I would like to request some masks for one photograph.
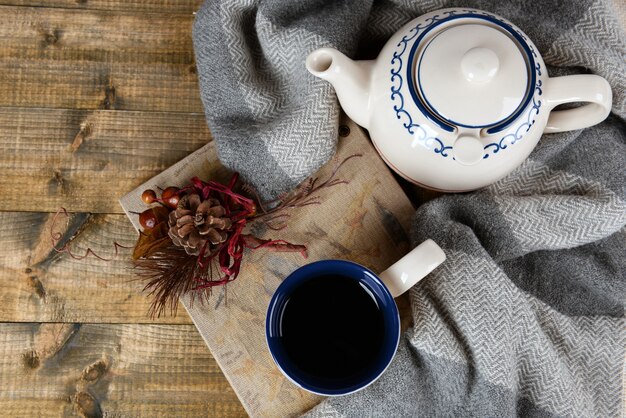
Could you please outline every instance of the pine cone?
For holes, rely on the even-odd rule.
[[[169,214],[169,236],[175,245],[182,246],[189,255],[198,255],[204,246],[208,244],[206,251],[210,252],[214,247],[224,242],[227,238],[227,231],[231,226],[231,220],[225,214],[225,210],[218,200],[212,198],[202,201],[198,194],[189,194],[181,198],[176,209]]]

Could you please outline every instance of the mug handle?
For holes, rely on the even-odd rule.
[[[431,239],[427,239],[378,276],[382,279],[382,280],[394,298],[399,296],[408,290],[417,283],[438,266],[445,261],[446,257],[442,249]]]
[[[547,79],[545,87],[545,103],[550,110],[561,104],[576,102],[589,102],[582,106],[572,109],[551,111],[544,133],[553,133],[581,129],[594,125],[604,120],[611,111],[612,99],[612,92],[609,83],[603,78],[597,75],[589,74],[585,75],[571,75]]]

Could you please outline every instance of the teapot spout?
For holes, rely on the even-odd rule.
[[[353,61],[342,53],[332,48],[321,48],[312,52],[306,59],[306,68],[313,75],[329,82],[333,85],[342,108],[351,119],[368,130],[370,118],[370,105],[369,100],[371,75],[375,61]]]

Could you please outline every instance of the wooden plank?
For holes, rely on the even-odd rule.
[[[133,13],[109,11],[77,10],[0,6],[0,39],[2,43],[2,53],[4,57],[47,59],[70,61],[99,61],[108,60],[120,62],[142,63],[147,62],[190,63],[193,56],[190,30],[194,15],[165,15],[150,13]]]
[[[33,8],[1,6],[0,14],[0,106],[58,107],[80,109],[107,109],[194,112],[202,112],[191,40],[192,14],[174,14],[134,13],[107,11]]]
[[[75,324],[60,326],[56,324],[5,324],[0,324],[0,411],[2,416],[102,416],[145,417],[168,416],[203,417],[209,416],[232,417],[246,416],[243,409],[193,325],[117,325]],[[63,332],[69,327],[71,332]]]
[[[44,1],[38,0],[0,0],[0,5],[27,6],[51,8],[64,8],[77,9],[100,10],[139,12],[166,13],[166,14],[181,13],[190,14],[198,10],[204,0],[169,0],[165,1],[159,0],[48,0]]]
[[[130,246],[134,244],[137,234],[124,215],[73,215],[69,222],[62,217],[58,218],[56,230],[68,237],[78,233],[72,244],[76,254],[83,254],[88,247],[104,258],[114,258],[110,261],[101,261],[94,257],[76,260],[65,254],[57,254],[52,249],[50,230],[53,213],[2,212],[0,216],[0,248],[4,249],[0,254],[0,321],[19,322],[76,322],[109,323],[180,323],[187,324],[191,322],[184,309],[180,309],[176,315],[153,320],[148,317],[149,301],[142,291],[143,285],[135,280],[130,259],[130,249],[121,249],[117,258],[112,243],[116,240],[119,244]]]
[[[214,294],[209,307],[189,304],[189,298],[182,298],[185,306],[249,414],[253,416],[292,416],[302,413],[319,402],[321,398],[298,388],[285,378],[274,364],[267,349],[264,334],[265,315],[270,298],[277,287],[288,274],[303,264],[320,259],[336,258],[352,260],[380,272],[407,252],[410,246],[407,231],[414,211],[408,199],[376,152],[363,131],[351,121],[344,120],[351,133],[339,141],[338,156],[340,160],[357,153],[363,153],[361,157],[349,161],[340,171],[338,177],[351,182],[320,192],[322,204],[309,206],[292,211],[288,227],[280,231],[268,231],[262,227],[254,229],[265,238],[278,238],[308,246],[309,259],[304,259],[300,254],[270,253],[260,250],[246,254],[239,279],[228,285],[228,304],[223,304],[223,293]],[[164,186],[172,183],[205,166],[203,159],[192,155],[122,198],[124,209],[137,208],[138,195],[147,187]],[[331,161],[315,175],[325,180],[335,164]],[[131,221],[137,226],[137,216],[130,216]],[[406,317],[407,303],[402,305]]]
[[[19,108],[0,108],[0,196],[0,211],[19,211],[55,212],[61,205],[73,212],[122,213],[117,199],[128,191],[175,163],[211,140],[203,114],[187,114],[111,111],[90,111]]]
[[[128,246],[133,245],[138,235],[126,217],[113,214],[89,215],[84,213],[74,214],[69,221],[62,217],[58,218],[56,231],[67,231],[65,237],[81,231],[72,244],[78,254],[90,247],[99,255],[112,261],[101,261],[93,257],[82,260],[75,260],[65,254],[59,255],[52,252],[50,230],[54,214],[37,212],[3,212],[0,216],[0,248],[11,248],[10,252],[0,252],[0,321],[34,321],[120,323],[153,322],[147,316],[149,301],[141,292],[142,284],[135,282],[130,262],[130,250],[120,250],[120,255],[115,257],[113,241]],[[203,178],[225,178],[227,171],[217,161],[215,147],[210,143],[190,156],[196,159],[194,172],[178,173],[178,185],[186,178],[197,175]],[[119,183],[137,173],[131,164],[129,173],[121,171],[122,178],[94,182],[103,191],[93,194],[93,201],[85,200],[84,205],[95,208],[100,204],[108,204],[107,200],[114,196]],[[175,317],[158,318],[157,323],[190,323],[188,316],[182,308]],[[145,154],[153,148],[146,144],[146,151],[129,151],[128,156],[144,155],[138,161],[149,166],[149,156]],[[44,207],[49,200],[45,195],[35,198],[35,205],[27,207]],[[135,203],[137,211],[142,211],[147,207],[138,199]],[[86,168],[84,172],[89,179],[98,174]],[[13,194],[21,192],[22,188],[14,184],[14,190],[8,190]],[[33,157],[25,157],[22,163],[26,164]],[[14,207],[18,205],[17,200],[7,206]],[[118,170],[126,170],[122,164]],[[115,210],[122,210],[121,206],[116,206]],[[125,115],[130,112],[117,112]]]

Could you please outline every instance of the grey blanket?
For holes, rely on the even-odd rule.
[[[603,123],[586,130],[544,136],[531,156],[519,169],[494,185],[472,193],[442,196],[421,206],[416,213],[412,233],[415,244],[431,237],[443,247],[449,260],[410,292],[415,326],[405,335],[391,367],[376,383],[354,395],[329,399],[307,414],[312,417],[355,416],[619,416],[623,414],[622,372],[626,339],[624,313],[626,283],[626,38],[610,2],[586,0],[572,2],[519,0],[506,3],[494,0],[365,1],[300,0],[296,1],[219,0],[207,1],[198,13],[194,27],[194,41],[202,95],[209,125],[217,141],[219,156],[226,165],[244,174],[267,198],[296,185],[333,155],[337,135],[338,105],[331,86],[307,73],[303,64],[307,53],[321,46],[333,46],[354,57],[371,58],[398,27],[425,12],[452,6],[474,7],[496,13],[514,22],[536,43],[552,75],[590,71],[608,79],[614,90],[613,114]]]

